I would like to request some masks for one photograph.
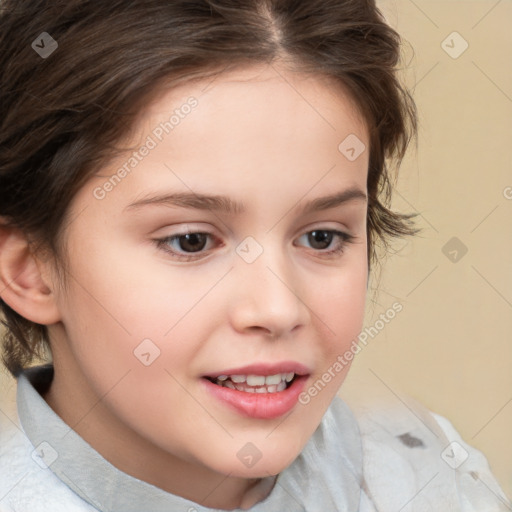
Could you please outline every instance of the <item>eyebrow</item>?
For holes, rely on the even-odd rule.
[[[135,210],[150,205],[156,206],[179,207],[201,210],[206,210],[224,213],[234,215],[246,212],[243,204],[225,196],[219,195],[202,194],[190,192],[178,192],[167,194],[154,196],[143,198],[128,205],[124,210]],[[306,214],[333,208],[348,202],[358,200],[367,202],[367,194],[358,188],[350,188],[343,191],[309,201],[300,208],[301,214]]]

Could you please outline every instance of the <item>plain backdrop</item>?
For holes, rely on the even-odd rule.
[[[384,265],[379,283],[374,279],[372,287],[380,286],[369,303],[366,326],[371,326],[396,301],[404,307],[357,355],[340,395],[349,394],[364,385],[390,396],[407,394],[449,419],[467,442],[484,452],[505,493],[512,497],[512,124],[512,2],[493,0],[381,0],[379,4],[388,21],[405,39],[403,75],[413,94],[419,110],[420,128],[417,150],[411,152],[403,163],[393,205],[400,211],[419,213],[417,221],[423,232],[410,241],[398,243]]]
[[[357,355],[341,395],[353,393],[362,387],[400,399],[404,395],[410,395],[434,411],[448,418],[467,442],[483,451],[505,492],[512,497],[512,299],[512,33],[512,2],[508,0],[383,0],[378,3],[389,21],[404,38],[403,78],[412,90],[419,109],[420,129],[417,151],[411,151],[403,165],[393,204],[400,211],[417,213],[421,234],[410,240],[396,244],[391,255],[383,264],[380,280],[372,279],[365,328],[376,327],[378,318],[396,302],[402,305],[402,311],[370,337],[367,344]],[[1,379],[0,410],[12,415],[14,382],[3,375]]]

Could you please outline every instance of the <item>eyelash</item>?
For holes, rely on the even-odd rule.
[[[201,255],[206,251],[202,250],[190,253],[187,253],[190,255],[185,255],[169,248],[169,244],[172,242],[188,235],[205,235],[215,238],[218,238],[211,234],[212,233],[197,231],[191,231],[154,240],[158,248],[169,254],[174,258],[180,261],[190,261],[199,259],[202,256],[192,256],[195,254]],[[325,250],[313,250],[324,257],[334,257],[340,254],[342,254],[347,244],[351,243],[355,237],[347,233],[331,229],[314,229],[303,234],[300,238],[315,232],[323,232],[332,234],[340,239],[336,248],[327,251]]]

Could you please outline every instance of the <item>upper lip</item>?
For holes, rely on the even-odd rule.
[[[308,375],[312,372],[306,366],[300,363],[291,361],[283,361],[285,362],[273,363],[258,363],[236,368],[231,368],[206,374],[204,377],[214,378],[223,375],[251,375],[266,376],[275,375],[281,373],[294,373],[297,375]]]

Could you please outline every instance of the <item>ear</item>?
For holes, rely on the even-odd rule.
[[[4,302],[19,314],[28,320],[43,325],[50,325],[60,321],[60,316],[52,289],[51,283],[46,283],[40,270],[45,268],[44,264],[38,260],[32,252],[27,238],[22,232],[16,229],[3,226],[0,226],[0,296]]]

